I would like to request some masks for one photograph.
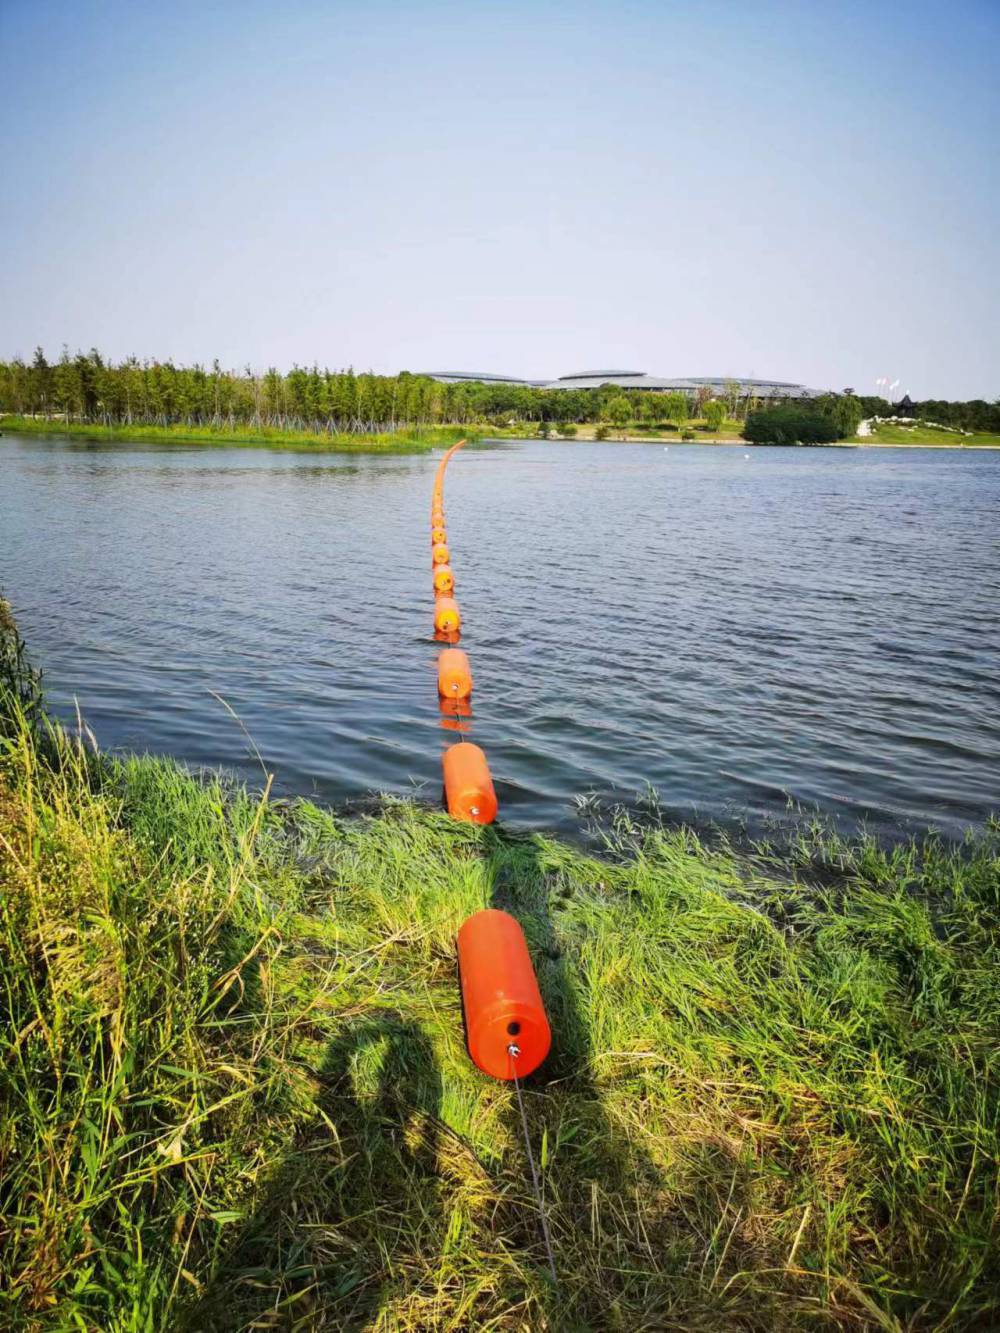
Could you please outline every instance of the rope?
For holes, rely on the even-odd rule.
[[[515,1062],[520,1053],[519,1048],[512,1043],[507,1049],[510,1055],[526,1150],[536,1203],[540,1219],[543,1237],[553,1284],[558,1288],[558,1278],[546,1210],[531,1145],[528,1125],[524,1102]]]

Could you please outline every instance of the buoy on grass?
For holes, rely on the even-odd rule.
[[[468,1051],[474,1063],[485,1073],[504,1081],[525,1077],[542,1064],[550,1049],[551,1033],[524,934],[518,922],[507,913],[488,908],[467,919],[458,932],[458,956]],[[471,748],[463,744],[453,749]]]

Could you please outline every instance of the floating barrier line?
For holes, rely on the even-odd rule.
[[[461,738],[457,743],[447,746],[441,756],[447,809],[454,818],[481,824],[492,823],[497,814],[498,803],[486,756],[479,746]],[[436,635],[453,645],[460,638],[462,621],[460,606],[454,594],[456,581],[445,521],[444,484],[448,462],[467,442],[464,438],[447,450],[438,465],[433,488],[431,512],[432,578],[435,600],[434,623]],[[458,650],[452,649],[440,652],[438,662],[438,688],[440,698],[451,706],[440,706],[454,722],[442,724],[461,733],[471,729],[459,719],[472,715],[467,702],[472,693],[472,674],[467,655]]]
[[[479,1069],[498,1080],[514,1082],[533,1189],[552,1282],[558,1288],[558,1276],[544,1197],[532,1148],[520,1078],[538,1069],[550,1050],[551,1033],[524,933],[518,921],[506,912],[486,908],[470,916],[459,929],[457,944],[459,972],[468,1054]],[[453,817],[482,824],[491,823],[497,814],[497,801],[486,757],[478,745],[462,740],[443,749],[442,762],[447,809]],[[461,440],[444,454],[436,472],[431,512],[432,578],[435,591],[435,635],[453,645],[460,637],[461,615],[454,593],[455,581],[445,523],[443,492],[447,463],[467,441]],[[460,717],[471,716],[472,673],[467,653],[453,646],[441,650],[438,657],[439,708],[455,720],[441,725],[464,731]]]

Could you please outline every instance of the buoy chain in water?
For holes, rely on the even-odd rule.
[[[559,1285],[548,1219],[532,1147],[520,1079],[534,1071],[545,1060],[551,1045],[550,1029],[523,930],[512,915],[487,908],[466,919],[458,933],[458,962],[468,1052],[476,1066],[496,1079],[514,1082],[534,1195],[552,1282]],[[485,825],[495,820],[498,804],[485,753],[472,742],[461,741],[445,748],[442,761],[447,808],[452,817]],[[460,636],[461,614],[452,593],[455,583],[445,523],[443,491],[447,462],[464,443],[463,439],[445,453],[437,471],[432,502],[432,574],[435,597],[435,630],[453,644]],[[452,646],[442,649],[438,657],[438,690],[441,708],[448,718],[442,725],[462,727],[456,720],[464,709],[468,715],[473,682],[469,658],[463,650]]]
[[[470,742],[461,740],[446,748],[442,757],[445,795],[448,812],[455,818],[481,824],[491,823],[496,817],[498,804],[486,757],[482,750]],[[454,595],[456,579],[452,563],[452,552],[448,543],[443,494],[446,469],[450,459],[467,441],[461,440],[445,452],[438,467],[433,490],[431,516],[432,581],[435,598],[434,625],[436,633],[453,644],[460,637],[462,621],[460,607]],[[449,729],[464,730],[463,723],[457,719],[471,714],[467,704],[472,692],[472,674],[468,655],[452,646],[438,654],[438,687],[442,710],[448,720],[442,723]]]

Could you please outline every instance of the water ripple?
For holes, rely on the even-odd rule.
[[[817,805],[848,826],[861,821],[891,834],[931,825],[956,835],[1000,804],[1000,618],[996,604],[1000,453],[756,449],[748,467],[742,449],[533,442],[467,449],[449,471],[447,501],[451,544],[476,680],[474,736],[488,750],[506,818],[525,826],[573,828],[573,797],[587,792],[625,801],[652,783],[668,810],[701,818],[780,818],[789,800]],[[57,707],[71,719],[76,701],[104,745],[171,752],[192,764],[260,776],[242,729],[216,695],[237,713],[276,775],[277,789],[339,801],[376,789],[439,796],[441,731],[434,684],[426,521],[435,459],[321,456],[135,445],[80,449],[63,441],[5,438],[0,444],[0,556],[3,581]]]

